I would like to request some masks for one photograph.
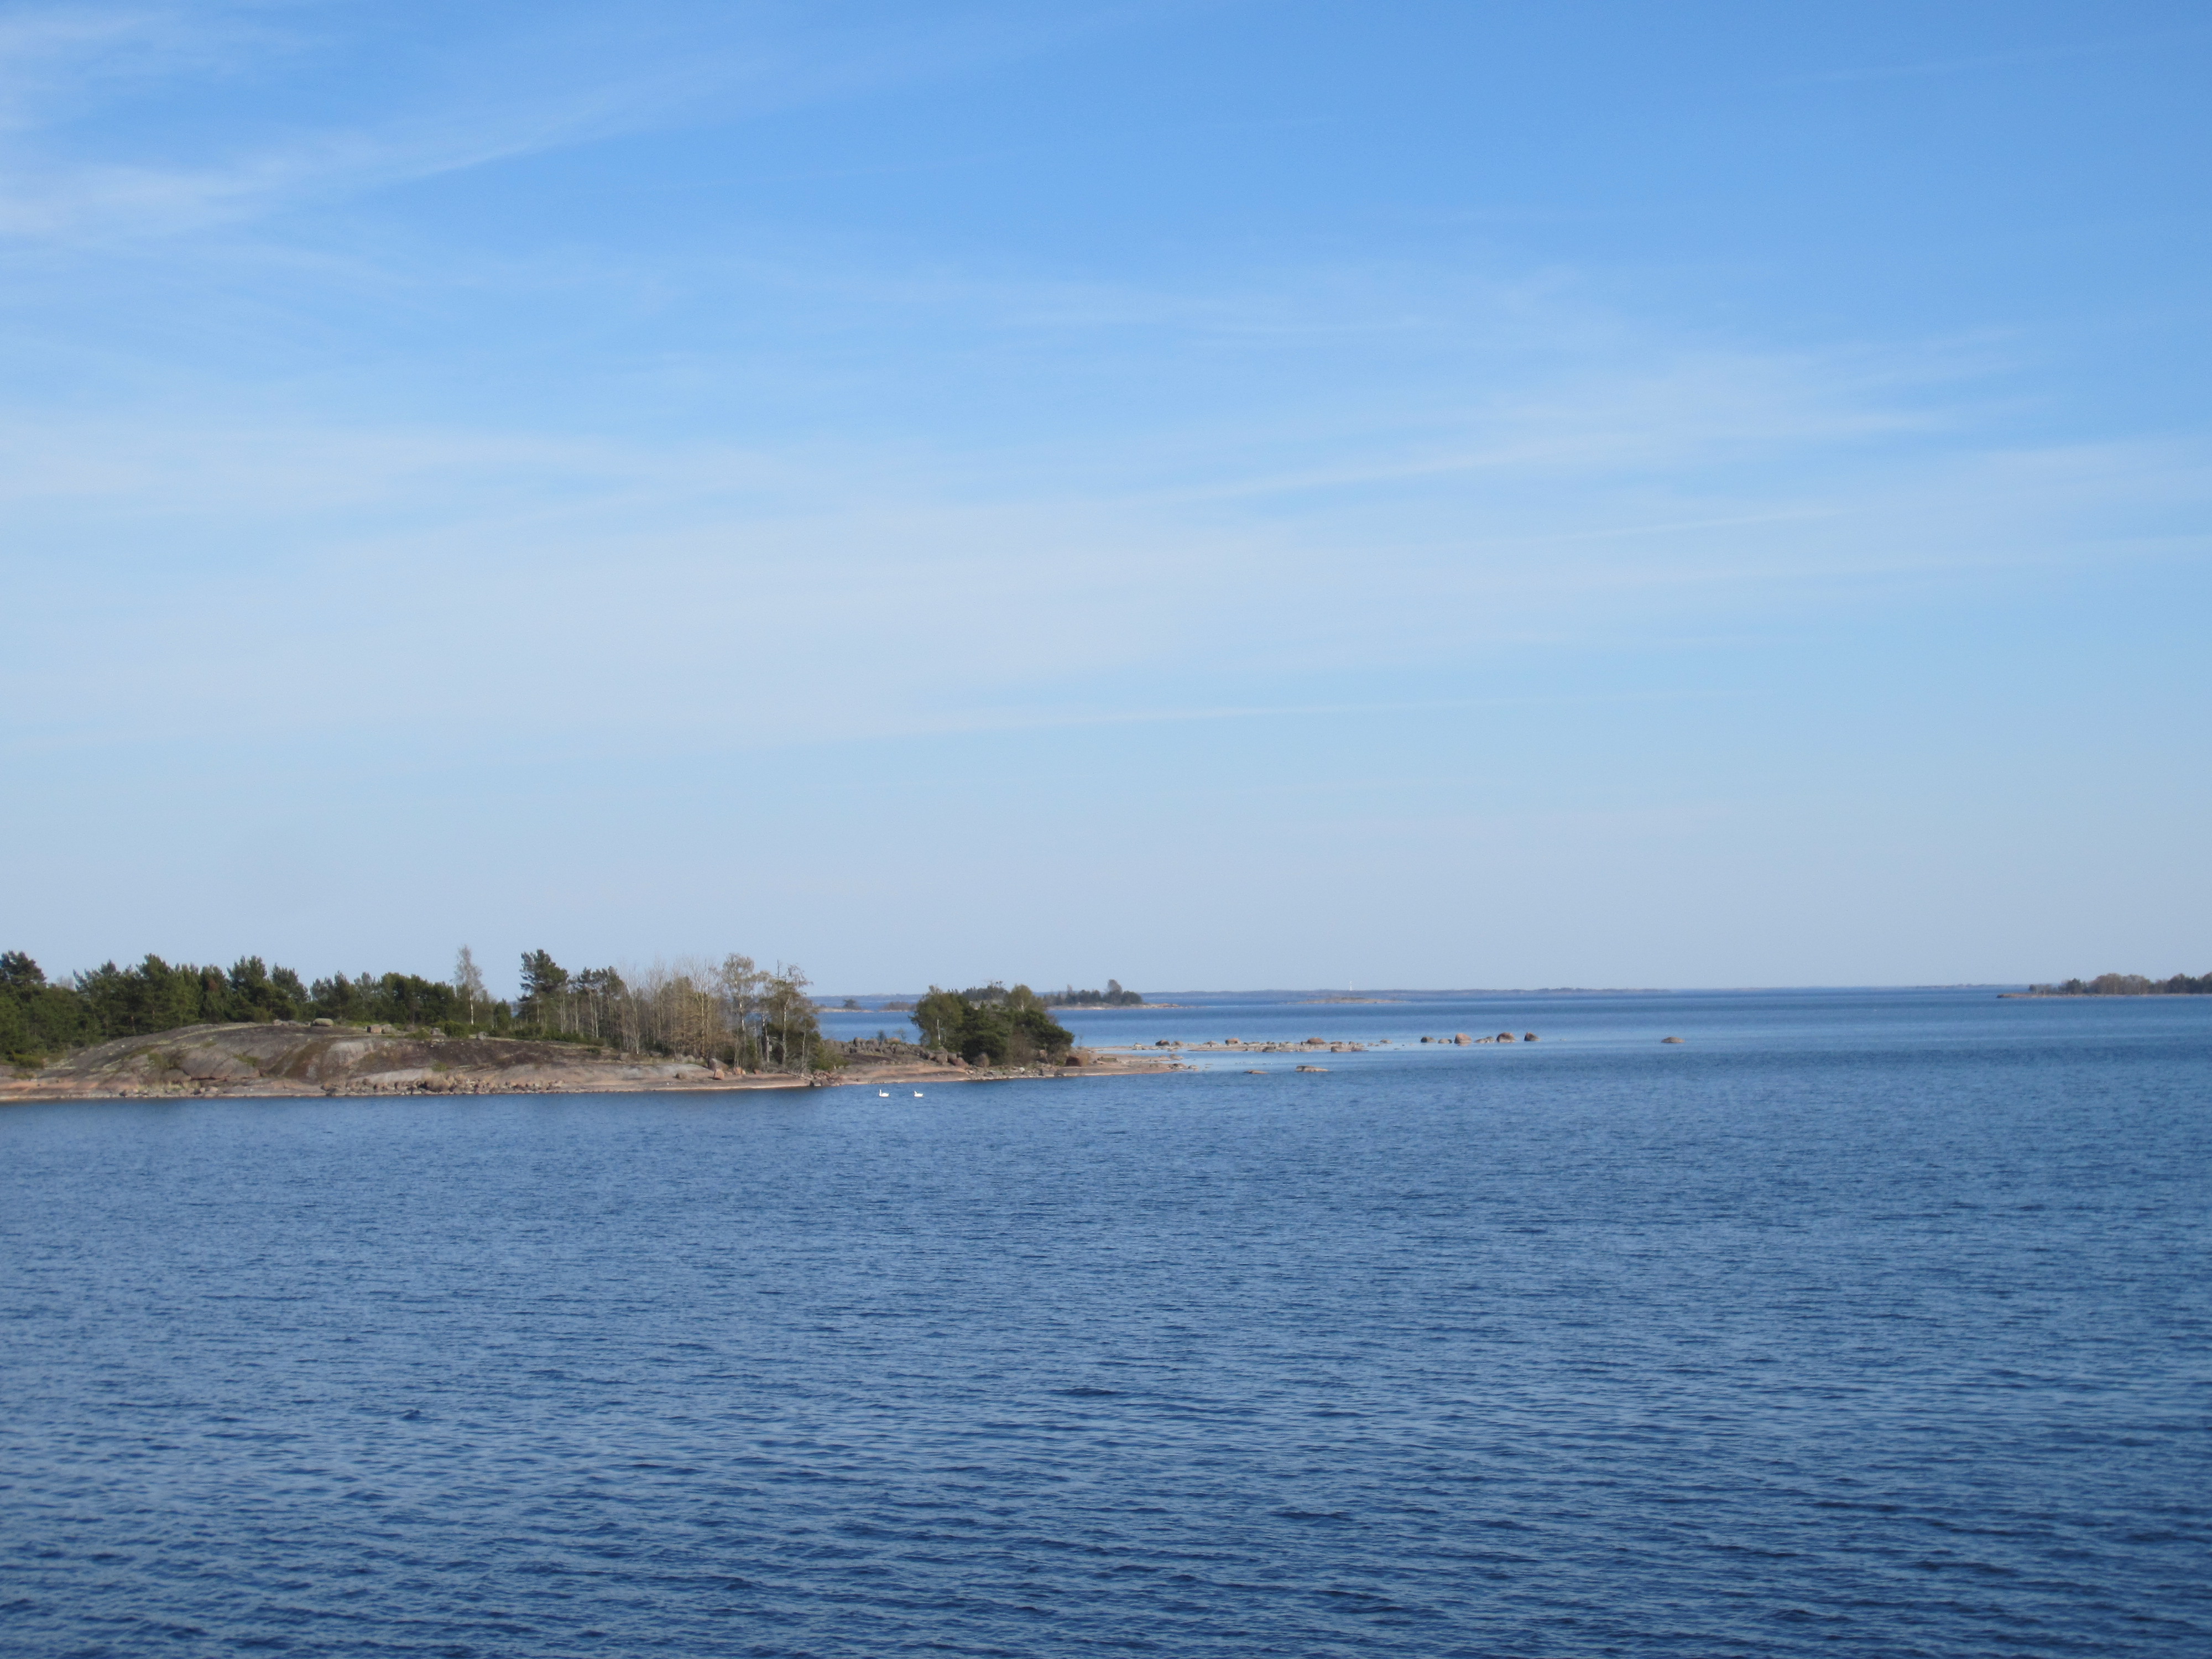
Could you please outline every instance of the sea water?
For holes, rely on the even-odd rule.
[[[0,1650],[14,1655],[1881,1655],[2212,1653],[2212,999],[2004,1002],[1984,992],[1515,998],[1295,1006],[1257,998],[1073,1018],[1090,1040],[1406,1038],[1301,1074],[1282,1055],[1144,1079],[701,1096],[72,1104],[0,1109]],[[1539,1042],[1437,1049],[1420,1035],[1540,1036]]]

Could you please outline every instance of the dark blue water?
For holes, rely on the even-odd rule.
[[[1330,1058],[1330,1072],[974,1085],[908,1093],[84,1105],[0,1109],[0,1649],[15,1655],[1844,1655],[2212,1654],[2212,1000],[2002,1005],[1984,993],[1496,1001],[1479,1007],[1184,1011],[1189,1036],[1531,1029],[1535,1048]]]

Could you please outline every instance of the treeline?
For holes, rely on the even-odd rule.
[[[260,957],[244,957],[227,970],[214,965],[170,964],[152,953],[135,966],[122,969],[113,963],[51,983],[37,963],[23,952],[0,953],[0,1060],[33,1064],[96,1042],[204,1024],[263,1023],[327,1018],[347,1024],[451,1024],[460,1019],[464,1004],[453,986],[395,973],[349,980],[343,974],[306,986],[297,973],[285,967],[270,968]]]
[[[35,1063],[51,1054],[60,1053],[99,1040],[98,1028],[81,999],[70,986],[49,984],[37,963],[23,952],[0,952],[0,1059],[18,1063]]]
[[[1076,989],[1071,986],[1060,993],[1044,994],[1040,1000],[1046,1007],[1065,1007],[1085,1006],[1141,1006],[1144,1000],[1140,994],[1124,989],[1117,980],[1109,979],[1104,991]]]
[[[2047,996],[2185,994],[2212,994],[2212,973],[2197,976],[2178,974],[2164,980],[2154,980],[2142,975],[2106,973],[2087,981],[2077,978],[2058,983],[2030,985],[2028,994]]]
[[[919,1029],[923,1048],[954,1052],[970,1062],[1023,1065],[1063,1058],[1074,1044],[1073,1035],[1051,1017],[1047,1000],[1022,984],[1011,988],[997,983],[955,992],[932,986],[909,1016]]]
[[[841,1050],[821,1035],[806,975],[794,965],[763,970],[750,957],[732,953],[716,963],[694,958],[669,965],[657,964],[629,981],[611,967],[570,973],[542,950],[522,957],[523,994],[516,1007],[517,1018],[529,1028],[638,1053],[659,1053],[715,1060],[747,1070],[804,1072],[832,1069],[844,1063]]]
[[[329,1019],[339,1024],[433,1028],[453,1036],[480,1035],[586,1042],[625,1052],[712,1059],[749,1070],[819,1071],[842,1064],[842,1054],[820,1035],[803,974],[796,967],[764,970],[736,954],[713,966],[694,963],[651,969],[630,982],[611,968],[570,975],[542,950],[522,957],[524,996],[514,1004],[489,994],[471,952],[464,946],[448,982],[401,973],[340,975],[304,984],[297,972],[249,956],[229,968],[169,964],[155,954],[127,969],[113,963],[51,983],[37,963],[22,952],[0,953],[0,1060],[33,1065],[100,1042],[202,1024]]]

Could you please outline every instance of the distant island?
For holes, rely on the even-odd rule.
[[[1104,991],[1076,989],[1071,986],[1059,993],[1046,993],[1040,998],[1042,1006],[1052,1008],[1106,1008],[1144,1006],[1144,998],[1139,994],[1124,989],[1117,980],[1109,978]]]
[[[2060,983],[2031,985],[2026,992],[2000,993],[2001,996],[2013,998],[2173,995],[2212,995],[2212,973],[2197,976],[2178,974],[2161,981],[2138,975],[2105,973],[2087,981],[2075,978]]]
[[[1125,989],[1117,980],[1109,979],[1104,990],[1075,988],[1071,985],[1059,992],[1033,993],[1026,987],[1015,988],[1042,1007],[1058,1009],[1097,1010],[1133,1007],[1164,1007],[1181,1005],[1148,1003],[1141,994]],[[816,1005],[819,1011],[838,1012],[915,1012],[918,1002],[898,996],[872,1004],[848,996],[834,1005],[825,1000]],[[977,1005],[1003,1001],[1010,994],[1003,981],[994,981],[988,986],[971,987],[956,994]]]

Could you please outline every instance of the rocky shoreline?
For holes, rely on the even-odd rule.
[[[711,1061],[612,1054],[574,1044],[489,1037],[461,1037],[281,1023],[196,1026],[111,1041],[31,1072],[0,1079],[0,1102],[195,1097],[254,1098],[422,1095],[442,1096],[734,1091],[966,1082],[1024,1078],[1130,1075],[1186,1069],[1165,1056],[1124,1056],[1079,1049],[1066,1066],[974,1066],[955,1056],[929,1054],[904,1043],[854,1043],[842,1069],[805,1074],[741,1072]]]

